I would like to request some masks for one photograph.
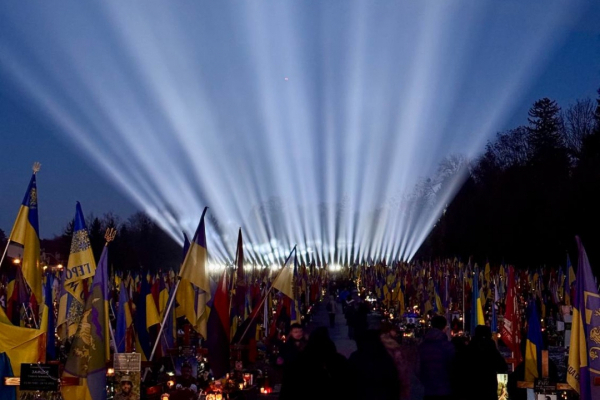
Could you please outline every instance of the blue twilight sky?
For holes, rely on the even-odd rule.
[[[525,124],[530,104],[543,96],[556,100],[564,109],[578,98],[595,98],[600,82],[600,4],[596,1],[335,1],[162,1],[124,2],[110,1],[1,2],[0,10],[0,228],[9,234],[29,179],[34,160],[43,163],[38,178],[40,234],[44,239],[60,233],[74,214],[76,200],[81,202],[85,215],[113,212],[125,219],[139,208],[155,213],[170,230],[192,227],[183,211],[196,198],[193,216],[208,202],[221,214],[247,215],[243,202],[257,203],[282,192],[307,202],[338,201],[337,191],[351,197],[350,203],[366,207],[375,202],[357,187],[392,193],[394,180],[401,174],[424,176],[432,172],[436,162],[453,151],[475,156],[496,132]],[[400,171],[386,175],[385,166],[375,165],[396,156],[413,161],[409,165],[393,164]],[[430,164],[418,165],[425,150]],[[189,150],[202,143],[196,159]],[[355,157],[360,168],[347,162]],[[328,193],[332,183],[337,193]]]

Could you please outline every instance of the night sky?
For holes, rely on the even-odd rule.
[[[94,64],[94,53],[105,47],[112,49],[128,31],[116,28],[130,19],[133,25],[145,22],[130,6],[118,19],[113,14],[119,12],[119,2],[111,2],[110,8],[94,4],[87,7],[79,2],[42,2],[30,3],[5,1],[0,4],[0,208],[0,228],[9,234],[30,177],[33,161],[43,164],[38,179],[40,233],[43,239],[59,234],[74,215],[76,201],[80,201],[85,214],[100,216],[109,211],[126,218],[143,206],[128,196],[99,165],[106,148],[99,148],[95,160],[63,132],[65,126],[48,107],[55,99],[65,114],[72,113],[85,131],[87,119],[80,108],[68,106],[88,99],[99,87],[92,85],[82,92],[86,76],[70,76],[69,63]],[[544,97],[554,99],[564,108],[577,99],[597,97],[596,91],[600,86],[600,4],[596,1],[569,1],[569,9],[559,21],[549,18],[548,36],[538,48],[531,70],[511,95],[506,113],[487,131],[488,139],[496,132],[527,124],[527,111],[535,100]],[[236,30],[247,7],[237,7],[235,2],[223,6],[213,2],[185,2],[169,2],[168,18],[162,19],[152,26],[158,46],[174,49],[161,41],[161,32],[171,27],[161,25],[169,21],[191,36],[185,45],[199,43],[216,62],[197,79],[213,79],[218,73],[234,75],[246,80],[252,74],[245,69],[244,58],[258,54],[260,46],[245,42],[245,37],[225,38],[224,28]],[[522,1],[510,1],[501,6],[484,1],[473,16],[481,30],[494,29],[494,36],[508,35],[506,43],[533,40],[534,30],[520,29],[531,13],[537,13]],[[319,6],[319,28],[310,25],[312,8],[318,2],[303,2],[302,17],[307,20],[295,31],[296,45],[323,43],[334,48],[327,40],[332,35],[343,38],[337,17],[347,11],[345,3],[332,1],[328,7]],[[218,80],[210,82],[211,100],[221,106],[235,102],[236,96],[243,95],[233,78],[220,85]],[[510,48],[492,47],[504,43],[493,40],[488,48],[485,41],[465,50],[471,57],[465,61],[471,70],[478,70],[479,54],[510,54]],[[163,62],[156,58],[157,67],[171,68],[169,63],[184,62],[186,57],[198,57],[198,48],[188,53],[183,47],[168,51]],[[101,62],[111,63],[105,68],[119,70],[136,57],[123,46]],[[467,87],[467,93],[492,91],[499,71],[492,71]],[[298,74],[284,65],[271,68],[278,72],[271,78],[281,84],[298,82]],[[320,63],[319,54],[305,51],[293,56],[301,60],[304,67]],[[368,13],[366,31],[376,26],[378,17],[387,11],[380,7]],[[336,78],[316,67],[311,76],[321,82]],[[473,2],[457,2],[465,5],[456,11],[468,17]],[[43,85],[47,89],[43,102],[36,98],[36,85]],[[408,20],[418,19],[420,14],[410,15],[410,9],[397,13]],[[104,128],[96,126],[88,132],[78,132],[76,128],[70,134],[91,135]],[[131,172],[126,165],[112,165],[128,176]],[[337,65],[341,68],[350,67],[341,55]],[[318,89],[308,98],[321,102]],[[344,84],[351,84],[344,71],[339,70]],[[267,32],[276,41],[279,27]],[[25,88],[24,81],[36,79],[35,85]],[[268,15],[277,26],[277,12]],[[228,40],[237,41],[239,47],[227,46]],[[78,91],[83,96],[65,100]],[[153,105],[150,114],[162,112]],[[198,13],[197,19],[190,17],[191,11]],[[364,2],[360,7],[369,8],[370,2]],[[63,67],[66,75],[57,79]],[[349,41],[338,46],[354,46]],[[237,115],[222,116],[224,121]],[[137,75],[132,66],[128,74]],[[199,193],[211,189],[201,186]],[[307,106],[309,113],[318,107]],[[154,95],[148,92],[136,98]],[[515,26],[505,22],[515,19]],[[209,47],[214,35],[215,46]],[[250,90],[241,84],[241,91]],[[503,65],[505,71],[513,66]]]

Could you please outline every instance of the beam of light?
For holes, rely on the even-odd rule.
[[[281,265],[295,244],[300,262],[335,268],[349,263],[383,259],[387,261],[411,260],[466,177],[466,162],[477,157],[486,141],[502,126],[577,12],[586,8],[558,2],[540,5],[458,2],[399,4],[395,2],[220,2],[216,4],[179,3],[175,6],[149,0],[143,8],[123,2],[91,3],[67,2],[48,7],[2,3],[0,38],[0,73],[16,82],[41,113],[50,116],[68,142],[75,144],[88,159],[172,237],[181,241],[181,232],[193,233],[204,205],[209,207],[207,223],[211,269],[233,264],[238,227],[243,227],[247,260],[260,268]],[[454,168],[439,170],[440,162],[453,153],[463,156],[452,159]]]

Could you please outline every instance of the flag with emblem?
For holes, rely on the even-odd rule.
[[[578,267],[575,282],[575,292],[573,300],[573,306],[572,327],[567,368],[567,383],[579,393],[581,400],[600,399],[600,297],[586,252],[579,238],[576,237],[579,252]]]

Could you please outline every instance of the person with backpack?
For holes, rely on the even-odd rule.
[[[330,295],[328,301],[326,305],[326,311],[328,312],[329,318],[329,323],[331,329],[335,326],[336,304],[335,299],[333,295]]]

